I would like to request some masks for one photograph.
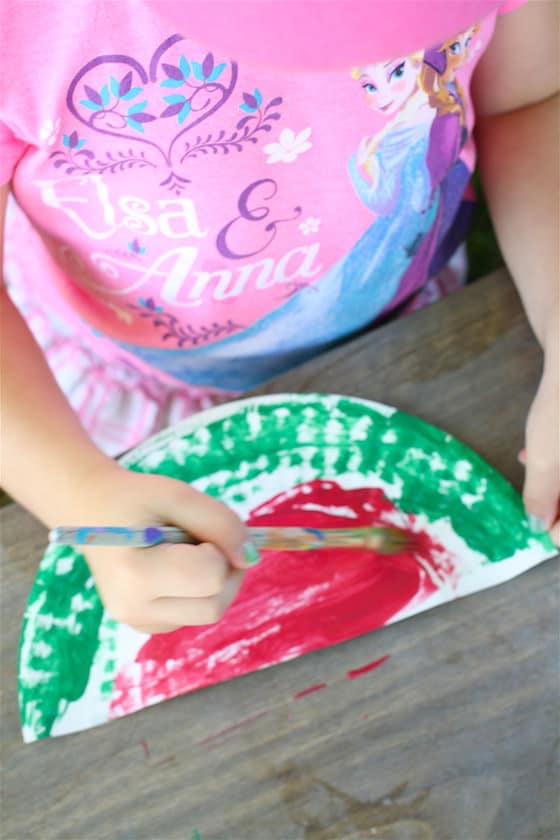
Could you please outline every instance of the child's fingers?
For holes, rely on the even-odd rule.
[[[176,526],[183,528],[193,534],[202,542],[212,543],[219,548],[234,567],[244,569],[258,561],[258,553],[251,546],[246,526],[234,512],[216,499],[194,490],[190,487],[178,485],[173,492],[158,501],[162,515]]]
[[[148,549],[130,549],[121,554],[105,549],[101,560],[98,552],[87,551],[103,602],[114,619],[143,632],[166,632],[182,625],[205,624],[217,622],[238,591],[244,576],[244,571],[233,570],[226,560],[214,546],[206,544],[198,546],[167,545]],[[163,609],[161,604],[168,604],[171,609]]]
[[[560,493],[560,483],[559,466],[555,458],[551,457],[550,450],[542,448],[543,440],[537,445],[528,441],[526,461],[526,471],[523,496],[527,514],[531,517],[535,530],[547,530],[552,526],[556,518]]]
[[[556,521],[560,494],[560,458],[558,432],[558,387],[554,377],[544,375],[530,410],[526,428],[525,464],[526,472],[523,493],[523,497],[527,513],[531,519],[534,529],[543,531],[551,528]]]
[[[527,430],[527,440],[525,462],[525,483],[523,489],[523,499],[528,515],[532,517],[536,529],[546,530],[552,526],[556,518],[560,493],[560,467],[556,450],[556,441],[550,438],[557,434],[557,429],[552,428],[545,422],[546,418],[537,412]]]
[[[244,574],[238,570],[229,573],[222,591],[216,596],[205,598],[187,598],[169,597],[159,598],[149,604],[147,615],[150,624],[166,627],[168,631],[184,626],[206,625],[216,623],[220,619],[236,596],[243,580]]]
[[[133,561],[142,580],[142,587],[149,599],[166,597],[187,598],[207,598],[220,595],[226,584],[230,567],[226,558],[214,545],[204,543],[197,546],[173,544],[157,546],[153,548],[136,551]]]

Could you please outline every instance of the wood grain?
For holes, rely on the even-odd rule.
[[[22,746],[16,704],[16,654],[21,615],[46,538],[45,529],[17,505],[0,510],[2,555],[3,825],[3,840],[41,837],[48,840],[191,840],[199,831],[201,840],[346,840],[371,837],[391,840],[552,840],[560,836],[558,813],[558,560],[553,560],[508,583],[333,648],[153,707],[126,719],[77,735]],[[259,392],[332,391],[381,400],[417,414],[462,438],[519,486],[523,476],[515,456],[522,442],[525,414],[538,380],[541,359],[509,280],[500,273],[440,303],[335,350],[275,381]],[[388,655],[382,665],[358,678],[347,679],[347,671]],[[328,686],[294,701],[292,696],[319,682]]]

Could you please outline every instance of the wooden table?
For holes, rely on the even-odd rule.
[[[21,614],[45,542],[46,530],[15,504],[2,511],[3,575],[2,600],[3,751],[4,757],[3,840],[64,840],[179,840],[229,838],[248,840],[375,838],[386,840],[542,840],[560,837],[557,812],[558,776],[555,754],[558,741],[558,557],[508,583],[333,648],[153,707],[133,716],[82,734],[22,746],[16,704],[16,655]],[[260,391],[332,391],[381,400],[438,424],[471,445],[520,488],[523,473],[515,458],[522,441],[525,416],[539,376],[541,357],[509,279],[502,273],[486,279],[440,303],[335,350],[281,378]],[[345,679],[346,671],[387,655],[383,665],[357,679]],[[293,701],[291,696],[317,682],[328,682],[328,688]]]

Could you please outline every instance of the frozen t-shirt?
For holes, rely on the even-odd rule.
[[[130,354],[143,366],[191,384],[244,391],[299,363],[367,325],[407,299],[443,266],[465,233],[464,197],[474,165],[473,110],[468,87],[475,65],[488,45],[501,4],[495,0],[403,2],[234,3],[77,0],[73,2],[9,0],[3,7],[0,85],[0,177],[11,184],[19,208],[33,227],[21,240],[19,258],[37,296],[55,313],[75,322],[80,330],[110,337],[114,354]]]

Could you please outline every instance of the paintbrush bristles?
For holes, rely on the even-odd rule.
[[[407,533],[394,528],[370,528],[365,538],[365,545],[369,548],[382,552],[389,553],[395,553],[404,549],[409,543],[409,537]]]

